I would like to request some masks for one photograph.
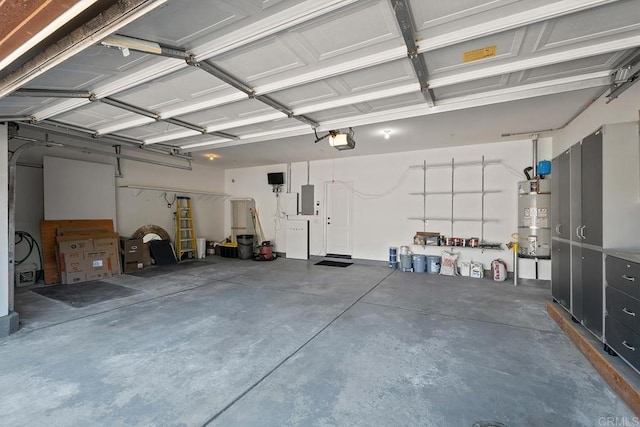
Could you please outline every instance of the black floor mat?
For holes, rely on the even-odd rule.
[[[324,260],[314,264],[317,265],[327,266],[334,267],[349,267],[347,266],[354,264],[352,263],[342,262],[326,260]]]
[[[151,278],[171,273],[178,272],[190,269],[206,267],[213,265],[213,262],[182,262],[182,263],[160,266],[150,266],[143,269],[128,273],[127,274],[137,277],[146,278]]]
[[[82,283],[62,285],[55,285],[32,289],[32,291],[45,297],[59,301],[73,307],[80,308],[99,303],[130,296],[141,293],[140,291],[111,283],[100,281],[91,281]]]
[[[347,259],[351,259],[352,258],[351,255],[350,255],[327,253],[325,256],[325,257],[330,258]]]

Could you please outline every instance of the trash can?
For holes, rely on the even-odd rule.
[[[196,238],[196,243],[198,258],[205,258],[206,254],[206,238]]]
[[[412,262],[413,260],[413,271],[416,273],[424,273],[426,270],[426,256],[424,255],[413,255]]]
[[[254,235],[245,234],[245,235],[237,235],[238,251],[238,259],[251,259],[253,256],[253,245]]]
[[[400,257],[400,262],[401,270],[406,272],[408,271],[412,271],[412,255],[410,254],[402,254],[401,252]]]

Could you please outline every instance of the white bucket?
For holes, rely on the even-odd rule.
[[[206,254],[206,238],[196,238],[196,241],[198,258],[205,258]]]

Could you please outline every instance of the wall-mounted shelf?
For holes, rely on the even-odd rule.
[[[460,249],[469,250],[478,250],[483,251],[487,250],[492,251],[504,251],[503,247],[481,247],[461,246],[439,245],[438,246],[428,245],[409,245],[413,247],[428,248],[441,248],[445,250],[455,249],[456,250]]]
[[[500,190],[476,190],[474,191],[438,191],[422,192],[418,192],[408,193],[411,195],[421,196],[436,195],[449,195],[472,194],[491,194],[503,192]]]
[[[482,161],[476,161],[456,162],[454,167],[462,167],[483,166],[498,165],[502,163],[501,160],[484,160]],[[444,168],[452,168],[453,159],[451,163],[429,164],[427,165],[425,161],[425,163],[421,165],[414,165],[410,166],[410,169],[416,169],[423,170],[427,169]]]
[[[225,198],[232,197],[224,193],[200,191],[194,190],[188,190],[171,188],[147,186],[129,185],[123,185],[118,188],[129,189],[133,190],[136,197],[145,191],[153,191],[162,193],[165,195],[169,193],[172,193],[176,195],[188,195],[197,196],[198,199],[203,198],[212,199]]]
[[[480,235],[481,241],[484,237],[484,224],[491,222],[500,222],[496,219],[488,219],[484,217],[485,195],[492,194],[501,193],[501,190],[485,190],[485,167],[495,165],[499,165],[503,162],[499,160],[485,160],[484,155],[480,161],[473,161],[455,162],[455,159],[451,159],[451,163],[428,164],[425,160],[422,165],[411,165],[410,169],[423,171],[423,191],[409,193],[410,195],[423,197],[423,217],[410,217],[409,220],[418,220],[423,222],[425,232],[427,221],[446,221],[450,222],[450,235],[454,236],[454,223],[459,222],[478,222],[480,225]],[[481,202],[480,218],[458,218],[454,216],[454,197],[458,195],[466,195],[480,195]],[[455,169],[463,167],[480,167],[480,189],[476,190],[456,190],[455,183]],[[427,171],[431,169],[437,169],[440,168],[447,168],[451,170],[451,175],[450,180],[451,190],[447,191],[427,191]],[[427,196],[448,196],[450,199],[450,217],[446,218],[442,217],[433,217],[431,218],[427,216]]]
[[[431,221],[436,221],[459,222],[481,222],[485,223],[494,222],[496,223],[500,221],[498,219],[476,218],[462,218],[440,217],[409,217],[408,220]]]

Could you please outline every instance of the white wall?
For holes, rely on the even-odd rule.
[[[136,197],[133,190],[118,187],[124,185],[138,185],[213,192],[224,192],[224,171],[213,167],[197,164],[193,164],[193,171],[183,170],[124,160],[121,163],[124,178],[116,178],[116,187],[117,231],[124,236],[129,236],[140,227],[147,224],[153,224],[163,227],[173,238],[174,232],[173,214],[175,206],[169,209],[160,192],[144,191]],[[40,231],[40,222],[44,219],[43,206],[43,186],[42,169],[37,169],[18,166],[17,171],[16,220],[16,230],[29,231],[41,244]],[[224,235],[224,198],[214,199],[210,197],[202,198],[194,196],[193,205],[196,234],[210,239],[221,240]],[[94,156],[82,156],[74,152],[69,156],[75,159],[114,164],[113,160]],[[42,161],[42,152],[38,158],[37,149],[26,153],[20,160],[38,164]],[[69,152],[53,148],[46,150],[46,154],[64,158]],[[19,258],[26,253],[26,246],[17,248],[16,254]],[[39,263],[37,255],[33,254],[27,262]],[[169,200],[174,199],[171,193]]]
[[[113,165],[100,163],[82,161],[50,156],[45,156],[43,160],[44,182],[44,211],[46,220],[85,219],[111,219],[116,226],[115,187],[115,170]]]
[[[553,135],[553,155],[554,157],[578,142],[604,124],[621,123],[635,121],[639,121],[640,103],[640,83],[637,83],[617,98],[617,99],[606,105],[607,98],[603,96],[595,102],[567,126],[567,127]]]
[[[216,192],[224,193],[224,171],[213,167],[195,164],[192,171],[183,170],[122,160],[122,170],[124,177],[117,179],[117,204],[118,232],[125,237],[134,233],[139,227],[149,224],[153,224],[162,227],[173,237],[175,230],[174,220],[175,204],[169,209],[162,192],[154,191],[144,191],[137,195],[135,190],[119,187],[127,185],[158,187],[195,191]],[[198,237],[204,237],[208,239],[221,240],[224,235],[224,198],[192,195],[192,204],[195,230]],[[168,201],[173,201],[173,193],[167,193]]]
[[[409,192],[421,192],[423,188],[423,175],[421,170],[409,170],[409,166],[420,164],[425,160],[428,164],[466,161],[480,161],[483,155],[488,160],[502,160],[505,165],[486,167],[485,189],[502,190],[502,193],[485,195],[485,217],[499,219],[498,223],[485,223],[484,240],[505,243],[511,241],[510,235],[517,231],[517,182],[525,178],[520,172],[532,162],[531,140],[517,141],[357,157],[341,158],[337,151],[335,160],[310,161],[310,183],[315,185],[315,199],[320,202],[320,213],[310,223],[310,251],[312,255],[324,255],[326,251],[324,240],[325,215],[324,208],[324,185],[343,185],[337,181],[350,182],[358,194],[354,194],[353,215],[353,258],[387,261],[389,246],[409,245],[416,231],[423,231],[422,222],[408,219],[408,217],[422,216],[422,196],[409,196]],[[286,164],[273,166],[233,169],[225,172],[225,192],[237,197],[250,197],[255,199],[266,235],[275,245],[276,250],[286,252],[284,227],[278,232],[276,217],[276,197],[267,184],[266,172],[286,171]],[[463,217],[480,216],[480,195],[462,195],[455,198],[455,214]],[[480,167],[456,169],[456,189],[480,190]],[[512,254],[508,251],[496,252],[461,249],[461,259],[482,261],[487,269],[492,258],[504,258],[511,266]],[[450,169],[428,171],[428,190],[450,190]],[[432,195],[428,200],[428,215],[449,215],[450,199]],[[307,163],[291,164],[292,174],[292,191],[299,192],[300,186],[307,183]],[[454,235],[462,237],[480,237],[479,223],[455,223]],[[451,235],[449,222],[431,222],[425,229]],[[540,139],[541,160],[550,152],[550,139]],[[414,247],[414,251],[437,254],[442,249]],[[367,197],[360,194],[378,195],[389,192],[381,197]],[[225,227],[229,230],[228,220]]]
[[[40,223],[44,217],[43,196],[43,169],[39,168],[27,167],[18,165],[16,169],[16,195],[15,218],[15,231],[26,231],[33,236],[40,245],[41,241],[40,230]],[[28,253],[28,246],[26,241],[16,245],[16,261],[24,258]],[[38,255],[35,248],[31,255],[24,261],[23,265],[34,263],[40,268]]]

